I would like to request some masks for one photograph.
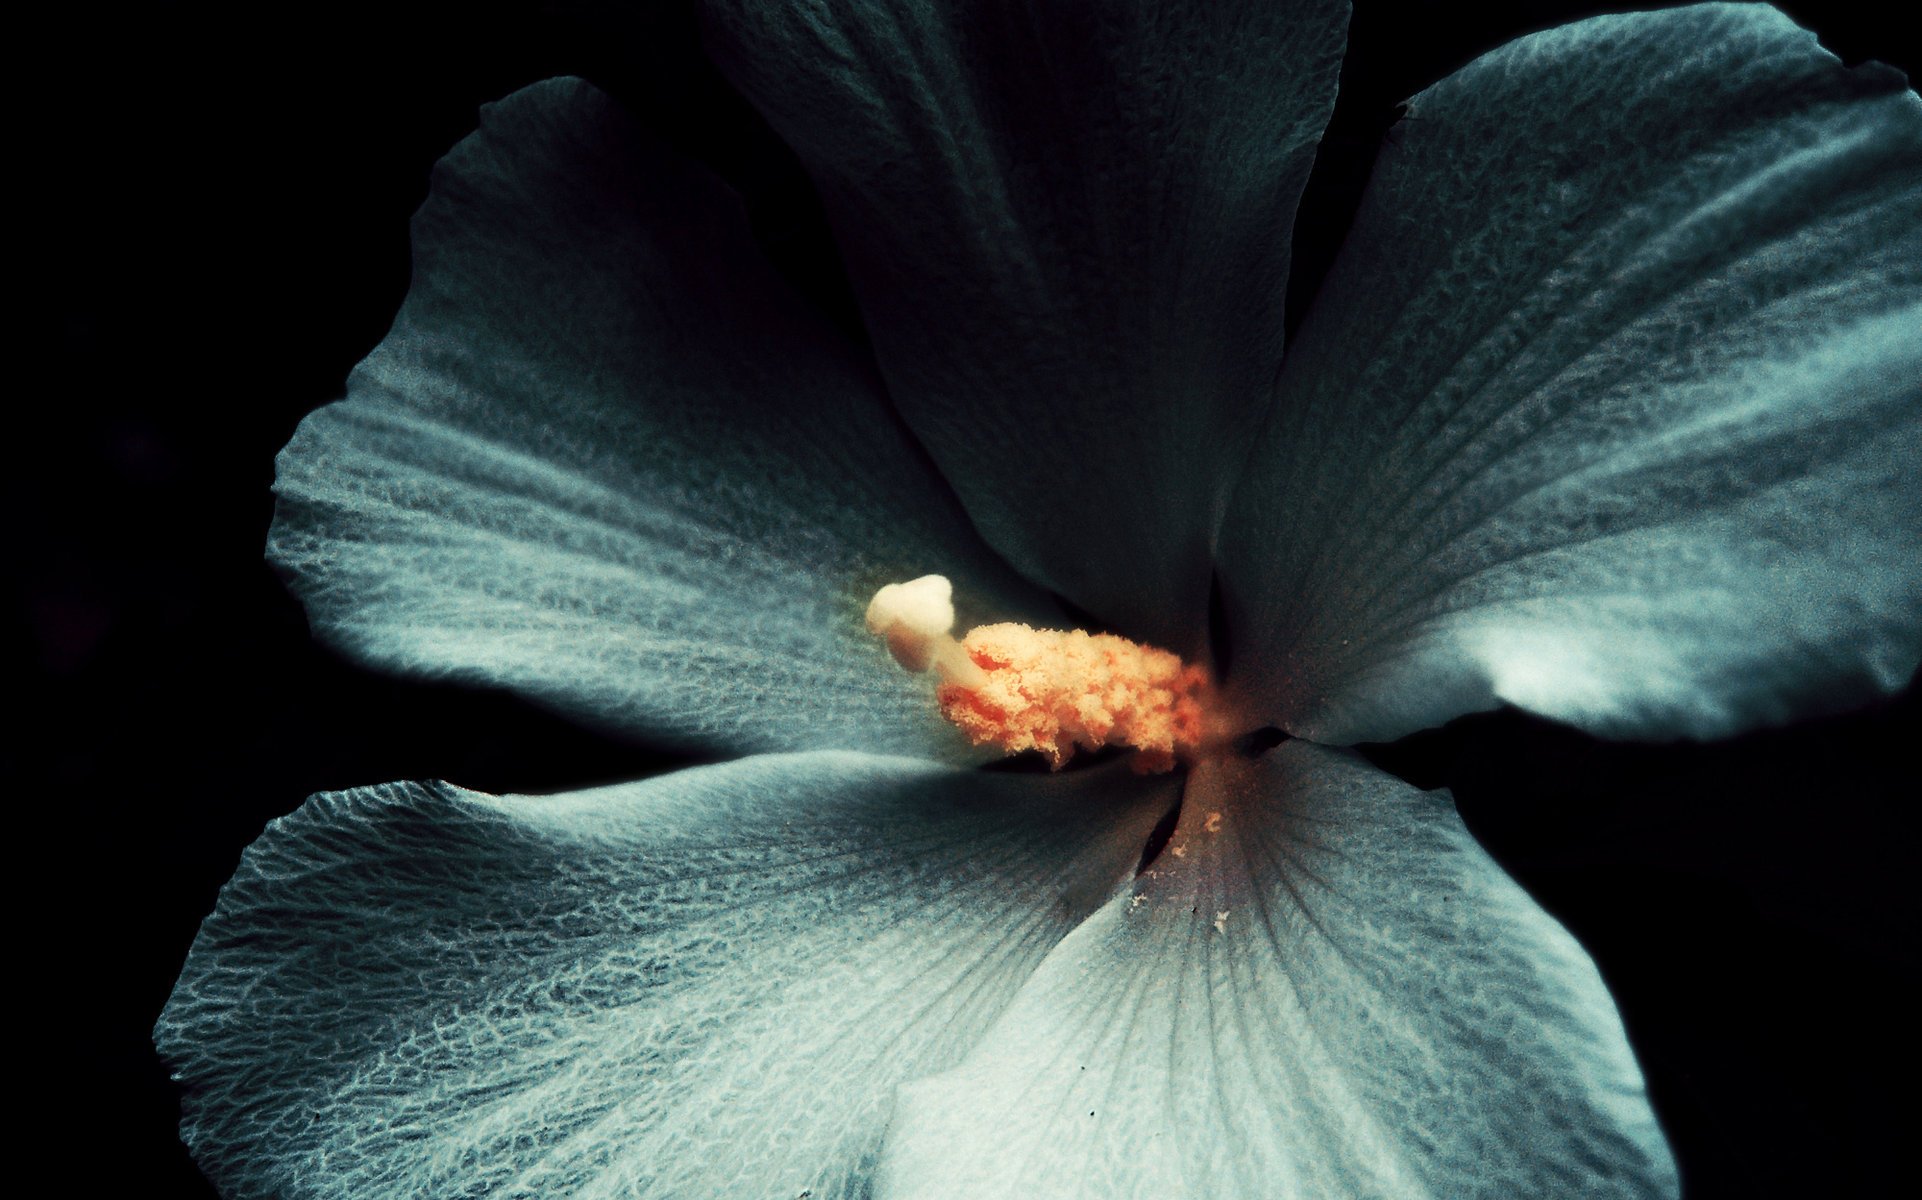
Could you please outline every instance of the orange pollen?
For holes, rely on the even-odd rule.
[[[1211,684],[1205,668],[1186,664],[1175,654],[1112,635],[1035,629],[1011,622],[977,627],[958,642],[949,634],[954,620],[950,583],[940,575],[882,587],[868,608],[867,624],[904,668],[914,672],[932,670],[941,678],[935,694],[942,713],[977,745],[993,743],[1009,754],[1035,749],[1058,770],[1080,749],[1093,750],[1112,744],[1136,748],[1132,766],[1139,773],[1159,773],[1200,755],[1206,724],[1205,701]]]
[[[943,715],[978,744],[995,743],[1007,754],[1036,749],[1058,770],[1080,749],[1093,750],[1112,743],[1136,748],[1132,769],[1143,774],[1170,771],[1181,757],[1191,757],[1201,743],[1204,725],[1202,697],[1209,681],[1205,668],[1185,664],[1173,653],[1107,634],[1036,629],[1008,622],[975,628],[962,639],[962,647],[986,679],[973,687],[957,682],[942,683],[936,694]]]

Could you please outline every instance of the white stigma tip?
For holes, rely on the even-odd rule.
[[[955,621],[951,583],[944,575],[927,575],[907,582],[885,585],[873,597],[866,614],[867,627],[875,634],[885,634],[890,627],[900,624],[926,637],[949,633]]]
[[[955,622],[951,582],[942,575],[928,575],[903,583],[885,585],[876,593],[867,609],[866,624],[869,631],[884,638],[892,655],[902,667],[913,672],[925,672],[933,662],[939,648],[953,641],[948,635]]]

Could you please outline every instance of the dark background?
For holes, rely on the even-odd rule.
[[[607,35],[558,8],[415,7],[403,15],[356,3],[302,14],[225,4],[96,11],[20,48],[47,77],[27,111],[26,148],[47,163],[30,189],[49,209],[27,232],[56,266],[35,300],[53,328],[20,353],[58,381],[17,401],[53,418],[51,434],[17,437],[9,500],[24,544],[28,735],[7,751],[9,776],[46,777],[17,799],[35,814],[20,853],[51,873],[21,928],[43,938],[52,1045],[28,1046],[27,1089],[56,1128],[84,1139],[77,1195],[212,1196],[175,1138],[176,1097],[146,1038],[196,927],[247,841],[312,791],[433,776],[491,791],[553,790],[658,771],[672,760],[582,730],[505,695],[394,680],[352,667],[309,641],[301,613],[261,560],[274,455],[305,412],[339,395],[347,371],[382,335],[408,282],[406,226],[434,160],[474,125],[476,105],[550,73],[588,73],[742,190],[769,252],[803,285],[853,322],[812,193],[789,157],[699,57],[690,18],[673,9]],[[1921,726],[1913,686],[1904,699],[1867,712],[1707,746],[1611,746],[1511,713],[1472,718],[1379,752],[1379,759],[1427,787],[1447,783],[1484,843],[1590,947],[1616,995],[1695,1197],[1880,1194],[1879,1171],[1906,1172],[1916,1071],[1913,870],[1913,749]],[[1506,38],[1600,8],[1575,4],[1360,3],[1342,101],[1298,230],[1299,297],[1326,263],[1398,100]],[[1876,56],[1916,74],[1917,55],[1860,2],[1789,6],[1848,62]]]

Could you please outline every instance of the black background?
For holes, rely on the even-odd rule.
[[[46,777],[15,797],[36,815],[21,852],[52,875],[26,902],[57,1033],[28,1050],[27,1091],[54,1098],[42,1116],[82,1143],[75,1194],[212,1195],[175,1139],[176,1098],[146,1039],[194,931],[246,842],[311,791],[434,776],[491,791],[548,790],[633,777],[674,764],[656,753],[585,732],[506,695],[394,680],[350,666],[309,641],[301,613],[261,560],[274,455],[305,412],[339,395],[348,368],[377,342],[407,286],[406,224],[434,160],[473,126],[477,104],[551,73],[588,73],[745,193],[761,239],[791,276],[852,322],[817,207],[799,170],[699,56],[691,19],[675,9],[608,34],[560,8],[413,7],[404,15],[353,4],[302,14],[216,4],[96,11],[22,47],[40,70],[25,134],[45,215],[25,233],[55,266],[33,301],[52,327],[21,359],[54,369],[16,402],[53,419],[49,434],[17,434],[10,509],[19,519],[29,732],[7,752],[9,774]],[[1878,1172],[1904,1165],[1916,1073],[1912,802],[1904,790],[1921,724],[1913,685],[1904,699],[1858,714],[1707,746],[1610,746],[1510,712],[1472,718],[1377,753],[1423,786],[1448,784],[1484,843],[1587,944],[1614,989],[1694,1196],[1881,1194]],[[1510,36],[1601,8],[1574,4],[1361,3],[1341,103],[1298,229],[1298,296],[1310,295],[1399,99]],[[1860,3],[1791,6],[1846,61],[1878,57],[1916,74],[1916,57]]]

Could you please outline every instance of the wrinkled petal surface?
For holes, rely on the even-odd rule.
[[[482,127],[444,160],[414,226],[415,282],[389,336],[352,375],[347,400],[311,415],[280,458],[271,556],[289,573],[321,637],[374,665],[512,687],[588,721],[653,738],[729,750],[840,747],[946,753],[958,742],[936,716],[927,682],[904,675],[863,627],[864,605],[881,584],[939,571],[959,581],[965,621],[1053,607],[998,563],[887,405],[870,364],[794,296],[758,256],[734,195],[645,134],[584,82],[555,80],[485,110]]]
[[[1216,761],[1196,769],[1175,834],[1150,871],[1062,942],[960,1068],[906,1088],[884,1152],[879,1194],[887,1200],[996,1196],[1224,1200],[1388,1198],[1643,1197],[1675,1194],[1676,1176],[1609,997],[1583,950],[1478,848],[1444,793],[1421,793],[1344,752],[1295,741],[1257,760]]]
[[[402,784],[320,796],[271,827],[248,853],[199,937],[155,1036],[185,1082],[185,1139],[228,1197],[549,1196],[860,1196],[899,1080],[955,1063],[1052,945],[1114,892],[1173,789],[1110,770],[1037,779],[848,754],[759,757],[629,785],[549,797],[493,797],[438,784]]]
[[[1223,575],[1241,688],[1261,718],[1323,741],[1385,740],[1503,701],[1610,736],[1712,736],[1857,703],[1903,684],[1922,649],[1922,489],[1922,108],[1896,72],[1872,64],[1849,72],[1779,13],[1756,5],[1720,5],[1597,19],[1519,40],[1418,96],[1388,139],[1354,228],[1284,372],[1281,398],[1223,534]]]
[[[1210,556],[1224,498],[1268,399],[1281,355],[1283,299],[1295,205],[1332,104],[1348,14],[1344,0],[1259,4],[1158,0],[1142,3],[900,3],[895,0],[828,0],[803,5],[711,0],[708,37],[717,59],[799,153],[821,189],[894,400],[954,485],[987,539],[1022,570],[1129,635],[1187,654],[1203,644]]]

